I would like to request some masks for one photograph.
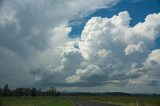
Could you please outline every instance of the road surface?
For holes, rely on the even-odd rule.
[[[103,103],[93,101],[89,100],[84,100],[77,97],[68,97],[66,98],[73,102],[74,106],[117,106],[119,105],[114,105]]]

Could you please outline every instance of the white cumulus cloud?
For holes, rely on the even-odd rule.
[[[159,36],[160,29],[160,22],[158,21],[160,14],[150,14],[146,17],[145,21],[136,25],[132,27],[128,26],[131,19],[128,12],[124,11],[119,13],[118,15],[115,15],[111,18],[92,17],[86,24],[83,31],[82,30],[81,40],[77,41],[71,41],[71,45],[64,47],[66,48],[64,52],[74,54],[76,49],[80,55],[82,59],[80,61],[79,56],[72,55],[72,57],[67,57],[75,61],[65,61],[68,65],[69,69],[67,70],[70,74],[66,75],[65,81],[69,84],[73,84],[73,86],[93,86],[104,85],[102,86],[109,85],[122,86],[139,85],[138,83],[145,84],[148,86],[155,85],[159,86],[158,82],[159,78],[152,74],[155,69],[150,67],[154,67],[159,63],[159,50],[151,50],[154,45],[155,41]],[[146,33],[149,29],[152,32]],[[147,66],[149,70],[145,72]],[[137,83],[137,80],[140,80],[142,81]],[[68,47],[72,47],[72,49],[68,49]],[[150,84],[145,82],[150,81]],[[74,66],[74,70],[69,70],[73,68]],[[157,70],[154,72],[158,74]],[[79,63],[78,67],[76,63]],[[63,59],[66,60],[65,56]],[[156,70],[159,68],[159,64],[158,67]],[[76,47],[74,46],[76,43]]]

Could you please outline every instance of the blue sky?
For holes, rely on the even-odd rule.
[[[45,89],[54,86],[62,91],[90,91],[94,92],[113,91],[129,92],[133,93],[137,92],[146,93],[160,93],[159,89],[160,87],[160,37],[160,0],[0,0],[0,87],[8,83],[11,88],[22,87],[35,87]]]
[[[128,11],[132,19],[130,23],[130,26],[133,26],[139,22],[144,22],[144,18],[149,14],[156,13],[160,12],[160,1],[158,0],[134,0],[136,1],[128,0],[123,0],[121,1],[116,5],[110,8],[106,8],[98,10],[92,14],[88,16],[83,19],[82,18],[82,23],[81,23],[77,25],[76,24],[72,26],[72,30],[70,34],[68,35],[71,37],[75,37],[80,36],[82,31],[84,27],[86,22],[92,17],[103,17],[101,18],[107,17],[111,18],[114,15],[119,13],[120,12],[124,11]],[[156,40],[156,43],[155,48],[160,48],[160,38]]]

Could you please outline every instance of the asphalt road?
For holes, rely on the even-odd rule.
[[[119,105],[114,105],[103,103],[93,101],[89,100],[85,100],[75,97],[68,97],[66,98],[73,102],[75,106],[117,106]]]

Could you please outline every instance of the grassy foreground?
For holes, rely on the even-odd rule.
[[[124,106],[160,106],[160,97],[158,96],[81,96],[80,98],[84,99],[87,100],[85,99],[93,100],[95,101],[108,103],[121,105]]]
[[[73,106],[72,103],[63,97],[4,97],[0,98],[0,106]]]

